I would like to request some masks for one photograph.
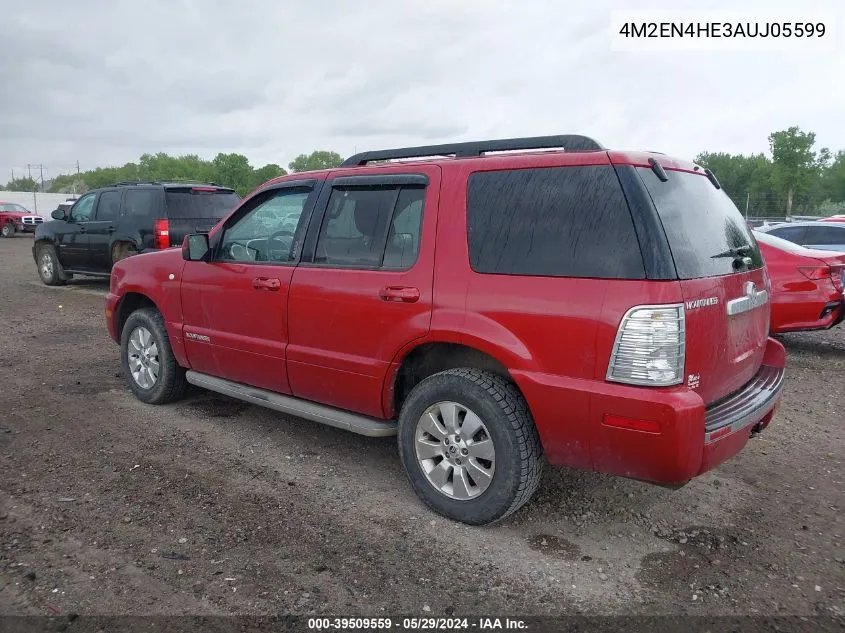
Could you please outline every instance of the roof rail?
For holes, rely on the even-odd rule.
[[[487,152],[562,148],[571,151],[598,151],[606,149],[594,139],[581,135],[555,135],[549,136],[503,139],[413,147],[371,151],[356,154],[346,159],[341,166],[346,167],[364,165],[369,162],[395,159],[440,156],[477,157]]]
[[[150,185],[161,184],[156,181],[136,180],[134,181],[123,181],[115,183],[108,186],[127,186],[143,184],[152,184]]]

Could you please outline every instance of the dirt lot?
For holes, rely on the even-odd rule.
[[[594,473],[548,469],[535,500],[504,523],[488,528],[469,528],[432,515],[417,500],[404,479],[393,440],[373,440],[196,391],[184,402],[164,407],[144,406],[128,392],[118,372],[118,349],[107,336],[102,317],[104,281],[78,281],[57,290],[40,285],[30,251],[32,238],[18,237],[0,243],[0,614],[267,614],[474,614],[504,611],[522,613],[845,615],[845,329],[787,337],[789,372],[782,410],[769,429],[734,460],[676,492]]]

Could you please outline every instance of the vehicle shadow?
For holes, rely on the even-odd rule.
[[[842,337],[837,337],[829,342],[823,342],[805,337],[799,334],[787,334],[777,337],[780,342],[784,345],[788,352],[805,353],[813,354],[822,357],[841,357],[845,356],[845,332]]]

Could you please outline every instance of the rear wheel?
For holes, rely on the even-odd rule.
[[[129,243],[116,243],[112,249],[112,260],[113,264],[121,260],[138,254],[138,252],[134,245]]]
[[[402,408],[399,419],[399,451],[408,478],[417,495],[431,508],[442,515],[468,524],[483,525],[503,519],[526,503],[538,486],[543,463],[540,441],[526,402],[513,383],[494,373],[468,368],[443,371],[425,379],[413,389]]]
[[[59,261],[55,247],[51,244],[40,244],[36,250],[36,258],[39,276],[44,284],[51,286],[63,285],[67,278]]]
[[[132,313],[125,322],[121,336],[121,363],[125,379],[130,389],[139,400],[152,404],[164,404],[178,400],[184,395],[187,385],[184,369],[178,365],[172,351],[162,315],[155,308],[143,308]]]
[[[5,238],[9,238],[15,235],[15,229],[14,224],[9,222],[5,222],[0,230],[0,235]]]

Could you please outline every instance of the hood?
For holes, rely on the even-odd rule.
[[[8,218],[9,217],[21,219],[25,217],[42,217],[37,214],[33,213],[28,213],[5,211],[0,211],[0,215]]]

